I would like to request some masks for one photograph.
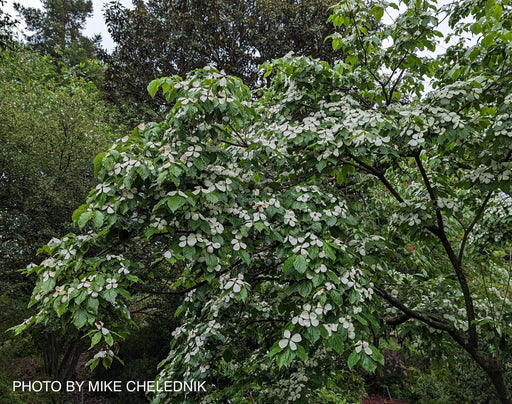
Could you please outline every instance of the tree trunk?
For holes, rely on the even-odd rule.
[[[47,374],[55,380],[64,381],[71,377],[75,370],[79,358],[85,347],[80,342],[78,338],[71,338],[64,336],[58,337],[53,333],[47,334],[47,344],[44,353],[44,361]]]
[[[512,404],[510,393],[507,385],[505,380],[503,370],[499,370],[497,371],[486,371],[494,386],[496,390],[498,398],[502,404]]]
[[[498,398],[502,404],[512,404],[512,400],[508,386],[505,380],[504,371],[504,367],[502,363],[498,360],[494,358],[489,357],[478,352],[474,352],[468,351],[472,357],[486,373],[490,379],[492,383],[495,388]]]

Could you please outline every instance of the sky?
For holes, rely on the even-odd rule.
[[[102,38],[103,47],[108,50],[112,49],[114,45],[106,27],[103,17],[103,6],[111,1],[109,0],[93,0],[93,17],[87,20],[87,23],[83,34],[91,38],[95,34],[101,34]],[[13,3],[16,2],[21,4],[26,7],[42,8],[42,4],[40,0],[7,0],[5,7],[5,11],[15,17],[18,17],[13,7]],[[119,0],[124,6],[128,7],[132,6],[131,0]]]

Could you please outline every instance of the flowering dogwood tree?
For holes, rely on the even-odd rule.
[[[177,313],[182,324],[174,331],[170,354],[162,361],[159,380],[207,380],[211,386],[206,394],[183,393],[183,401],[217,401],[227,393],[241,401],[307,400],[341,362],[373,372],[384,361],[373,336],[388,325],[412,331],[417,345],[438,351],[450,343],[461,346],[488,375],[502,403],[511,402],[504,371],[510,360],[512,308],[509,300],[512,215],[512,112],[510,7],[496,2],[462,2],[440,10],[430,1],[407,1],[400,4],[354,0],[337,5],[331,18],[335,27],[345,26],[344,36],[332,35],[333,47],[342,48],[345,59],[332,67],[323,61],[288,56],[265,65],[273,84],[252,95],[240,80],[210,67],[190,73],[185,79],[174,77],[155,80],[148,88],[152,96],[161,89],[172,107],[165,122],[142,125],[94,160],[100,183],[74,215],[75,224],[90,231],[52,240],[42,249],[49,257],[25,271],[39,276],[31,302],[40,311],[15,329],[19,331],[57,316],[66,331],[89,339],[95,354],[90,364],[108,366],[115,356],[110,347],[130,330],[132,298],[141,292],[140,285],[157,282],[153,275],[158,267],[177,274],[168,292],[184,296]],[[419,56],[423,49],[435,50],[439,19],[449,18],[455,36],[471,31],[478,37],[477,45],[466,47],[461,40],[436,59]],[[179,393],[154,392],[154,403],[174,401]],[[137,261],[134,249],[145,251],[152,263]],[[380,22],[384,12],[397,16],[391,24]],[[430,78],[433,88],[425,95],[424,78]]]

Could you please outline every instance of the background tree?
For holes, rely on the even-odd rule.
[[[13,34],[12,30],[16,24],[16,20],[13,19],[9,14],[5,13],[2,9],[5,3],[5,0],[0,0],[0,50],[4,49],[8,46],[13,44]]]
[[[333,62],[337,56],[323,39],[331,32],[325,22],[330,14],[328,8],[334,1],[286,0],[275,1],[255,0],[207,1],[135,0],[133,9],[129,9],[116,2],[111,3],[105,11],[106,24],[116,46],[111,54],[105,54],[103,58],[108,64],[106,90],[111,100],[125,111],[132,109],[151,117],[151,110],[158,111],[162,103],[160,97],[152,101],[144,90],[150,81],[163,75],[183,75],[190,70],[211,64],[243,79],[252,89],[263,83],[257,69],[263,61],[282,56],[291,51],[324,59]]]
[[[101,38],[98,34],[93,39],[85,37],[82,33],[86,19],[92,15],[93,8],[91,0],[42,0],[42,9],[24,6],[15,2],[15,9],[20,14],[27,26],[27,29],[34,33],[27,37],[28,43],[33,49],[62,61],[71,66],[84,62],[95,57],[98,51]]]
[[[54,61],[50,56],[45,57],[17,46],[0,54],[0,141],[3,145],[0,151],[0,278],[0,297],[3,302],[0,317],[1,330],[5,330],[27,314],[20,303],[33,287],[17,270],[36,260],[36,251],[41,243],[56,232],[64,234],[72,229],[69,217],[94,183],[91,162],[94,155],[112,141],[118,129],[113,129],[116,116],[102,101],[100,92],[93,83],[81,79],[76,69],[58,72]],[[57,369],[64,353],[59,354],[59,349],[66,349],[64,342],[60,340],[60,331],[49,325],[35,340],[39,340],[40,348],[47,353],[47,370],[51,375],[59,377],[61,371]],[[70,352],[74,349],[75,342],[69,346]],[[2,343],[7,335],[2,333]]]
[[[385,362],[380,351],[383,331],[396,326],[395,335],[407,333],[424,355],[462,354],[488,376],[501,403],[510,403],[509,381],[505,372],[511,361],[510,244],[512,228],[512,142],[510,137],[512,109],[510,46],[511,7],[496,3],[466,2],[439,9],[433,1],[371,4],[358,0],[339,3],[331,19],[336,27],[345,27],[344,35],[332,34],[333,46],[348,56],[334,65],[312,58],[287,56],[265,65],[272,83],[256,97],[240,80],[210,67],[179,77],[157,79],[148,86],[152,96],[160,89],[172,107],[165,121],[140,126],[95,159],[95,171],[100,182],[72,217],[85,233],[52,240],[42,248],[49,256],[38,265],[29,265],[25,271],[38,277],[30,302],[40,310],[15,329],[17,333],[55,320],[70,334],[88,339],[96,352],[88,364],[109,366],[117,355],[113,346],[131,331],[134,302],[147,298],[147,284],[158,284],[162,291],[183,301],[177,311],[181,324],[174,330],[171,350],[163,362],[158,380],[205,380],[210,387],[207,395],[155,392],[154,402],[239,400],[308,402],[346,366],[372,372]],[[482,40],[468,49],[459,40],[445,55],[434,59],[420,56],[423,49],[435,50],[439,22],[445,12],[456,34],[475,32]],[[421,90],[426,76],[435,81],[428,95]],[[391,15],[397,10],[391,24],[380,22],[386,11]],[[160,282],[159,272],[169,274]]]

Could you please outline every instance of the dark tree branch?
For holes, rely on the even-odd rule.
[[[427,227],[432,233],[438,237],[446,252],[455,272],[464,297],[469,336],[469,342],[470,346],[476,349],[478,345],[476,326],[474,322],[476,317],[475,314],[473,301],[467,280],[463,270],[461,262],[455,253],[447,237],[444,227],[442,214],[437,202],[435,191],[431,184],[425,169],[417,152],[414,157],[421,174],[422,178],[435,210],[437,221],[437,227]]]
[[[467,343],[463,335],[456,329],[454,325],[450,323],[440,316],[430,313],[422,312],[411,309],[399,300],[392,296],[384,290],[378,287],[375,287],[375,293],[386,300],[390,304],[404,313],[404,316],[399,316],[396,321],[404,322],[412,318],[416,319],[430,326],[435,329],[447,332],[453,339],[463,347],[467,347]]]
[[[459,262],[462,263],[463,255],[466,244],[469,236],[474,227],[478,221],[481,217],[489,201],[493,191],[489,191],[484,201],[477,211],[473,220],[467,229],[465,230],[461,244],[458,257]]]
[[[409,314],[403,314],[399,316],[394,318],[390,318],[386,319],[386,324],[393,326],[397,326],[407,321],[412,318]]]
[[[376,168],[366,163],[357,157],[352,154],[348,152],[348,156],[354,160],[360,167],[364,171],[377,177],[381,182],[390,192],[398,202],[402,203],[404,200],[396,190],[386,178],[384,172],[379,170]]]

